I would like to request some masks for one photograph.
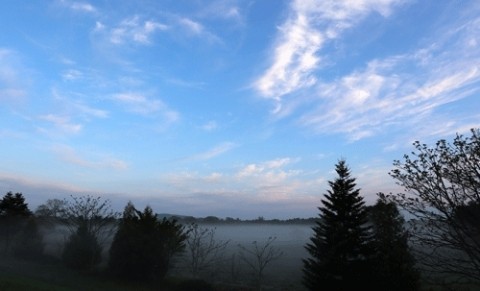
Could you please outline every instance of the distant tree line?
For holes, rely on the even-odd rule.
[[[315,217],[305,218],[299,218],[277,219],[265,219],[262,215],[254,219],[244,219],[228,217],[223,218],[215,216],[198,217],[190,216],[186,216],[167,214],[158,214],[160,218],[174,219],[184,224],[196,223],[203,224],[313,224],[319,219]]]

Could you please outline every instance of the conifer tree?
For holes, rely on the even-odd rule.
[[[145,280],[162,279],[166,274],[171,264],[170,260],[174,254],[182,251],[185,247],[185,241],[187,237],[182,225],[178,224],[175,220],[171,221],[164,219],[159,221],[157,216],[148,205],[143,212],[136,209],[130,201],[126,206],[116,234],[115,235],[110,249],[109,266],[110,271],[115,275],[125,279],[145,281]]]
[[[363,199],[360,195],[360,191],[356,188],[355,179],[350,176],[350,171],[346,164],[345,160],[340,160],[336,165],[337,178],[333,181],[329,181],[330,189],[321,201],[319,219],[313,228],[314,234],[306,248],[311,257],[304,260],[304,285],[311,290],[368,290],[366,283],[368,276],[366,265],[369,254],[368,248],[369,240],[369,231],[367,225],[367,214]]]
[[[28,207],[28,203],[25,203],[25,199],[22,193],[16,193],[8,192],[0,201],[0,242],[3,242],[3,251],[5,255],[10,252],[11,245],[16,235],[22,228],[25,223],[27,218],[31,216],[32,214]]]
[[[371,244],[373,253],[374,253],[371,266],[375,275],[372,285],[375,285],[375,290],[384,290],[401,291],[405,290],[412,291],[419,289],[419,273],[414,267],[415,261],[408,245],[408,233],[404,226],[405,221],[394,202],[388,201],[383,193],[379,193],[377,203],[369,209],[370,219],[372,223],[373,236]]]

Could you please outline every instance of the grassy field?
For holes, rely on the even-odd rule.
[[[35,291],[46,290],[52,291],[75,290],[107,290],[115,290],[122,291],[137,290],[141,291],[160,290],[182,290],[182,284],[186,284],[184,280],[173,278],[169,278],[162,282],[155,282],[147,284],[139,282],[133,283],[111,278],[107,274],[100,272],[80,273],[66,268],[58,263],[37,263],[3,258],[0,262],[0,290],[31,290]]]

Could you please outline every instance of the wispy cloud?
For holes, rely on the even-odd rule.
[[[205,87],[206,83],[205,82],[193,81],[189,81],[176,78],[169,78],[171,79],[167,79],[166,81],[172,84],[173,84],[184,87],[200,89],[204,87]]]
[[[98,169],[104,169],[125,170],[129,167],[126,162],[119,159],[114,158],[106,156],[102,156],[97,160],[90,159],[86,158],[79,154],[76,150],[71,147],[64,145],[57,145],[52,148],[52,150],[62,161],[79,166],[87,168]]]
[[[97,22],[95,27],[94,32],[99,33],[105,33],[112,44],[119,45],[125,44],[131,42],[146,45],[151,43],[151,39],[154,34],[159,31],[164,31],[168,29],[168,26],[162,23],[152,20],[142,20],[140,16],[136,15],[135,16],[122,20],[119,24],[111,28],[101,22]]]
[[[7,101],[16,101],[24,97],[28,94],[25,90],[25,82],[21,80],[24,79],[27,74],[21,70],[22,67],[19,63],[17,54],[13,51],[5,48],[0,48],[0,100]]]
[[[222,19],[232,21],[236,24],[240,24],[240,25],[244,24],[244,17],[242,13],[242,10],[239,4],[243,4],[237,1],[223,0],[218,0],[216,1],[208,1],[207,5],[206,5],[197,13],[200,17],[205,18],[211,19],[213,18],[218,19]]]
[[[392,12],[394,8],[406,2],[402,0],[366,1],[294,1],[291,6],[291,14],[280,28],[272,64],[256,82],[255,87],[262,96],[275,100],[276,107],[273,114],[277,117],[295,116],[298,124],[317,133],[338,133],[345,134],[351,142],[375,135],[393,128],[416,128],[432,119],[434,113],[445,105],[467,97],[480,90],[480,52],[476,35],[480,33],[479,27],[480,19],[475,13],[466,14],[460,19],[452,20],[429,37],[428,46],[422,46],[404,53],[368,61],[366,66],[358,67],[352,71],[331,81],[321,79],[322,57],[321,51],[327,42],[339,38],[346,29],[352,28],[366,17],[375,12],[387,18]],[[452,113],[433,127],[438,129],[453,120]],[[456,122],[453,127],[460,127]]]
[[[83,126],[80,124],[71,122],[71,118],[68,116],[64,116],[52,114],[46,114],[48,115],[43,115],[38,118],[41,120],[43,120],[51,123],[57,128],[66,133],[68,133],[73,134],[78,133],[82,130]]]
[[[179,119],[178,113],[170,109],[159,99],[149,98],[145,95],[141,93],[129,92],[124,93],[119,93],[112,96],[113,100],[125,105],[126,110],[143,115],[150,115],[158,113],[162,114],[169,122],[174,122]]]
[[[93,116],[99,118],[107,118],[109,115],[108,111],[100,109],[94,108],[92,107],[79,102],[74,102],[73,105],[78,111],[80,113],[89,116]]]
[[[262,76],[254,83],[254,87],[259,91],[262,96],[280,101],[282,96],[303,88],[311,86],[317,82],[317,78],[313,73],[321,64],[321,58],[318,54],[326,42],[339,36],[339,34],[373,12],[377,12],[386,17],[394,6],[406,1],[403,0],[338,1],[334,0],[322,1],[309,1],[297,0],[292,2],[290,9],[290,14],[285,22],[279,29],[279,35],[275,45],[272,63]]]
[[[205,28],[204,25],[199,22],[186,17],[182,17],[178,18],[178,24],[190,35],[195,37],[199,37],[203,38],[212,43],[223,43],[223,41],[216,35],[212,32]]]
[[[204,152],[196,154],[190,158],[187,159],[190,160],[201,160],[199,161],[209,160],[225,153],[233,149],[238,146],[238,145],[232,142],[224,142]]]
[[[90,3],[80,2],[72,2],[71,7],[72,9],[87,12],[96,12],[96,8],[92,5]]]
[[[420,124],[424,124],[430,120],[435,110],[445,105],[467,97],[480,90],[480,53],[476,46],[472,47],[471,39],[480,32],[478,28],[479,18],[442,33],[442,37],[435,39],[435,46],[420,49],[411,53],[372,61],[364,69],[356,71],[329,83],[323,82],[319,83],[314,94],[317,96],[313,109],[305,110],[299,119],[299,123],[321,133],[330,132],[346,133],[351,140],[357,140],[376,134],[390,127],[416,127]],[[429,130],[434,132],[434,128],[443,127],[450,122],[448,117],[434,126]]]
[[[44,203],[47,199],[51,199],[56,196],[62,199],[66,197],[64,196],[70,194],[74,195],[80,193],[94,193],[92,190],[62,182],[50,180],[43,178],[39,179],[32,176],[24,176],[16,174],[0,172],[0,190],[3,194],[8,191],[17,191],[23,193],[28,199],[30,207]]]
[[[213,131],[218,128],[218,124],[217,122],[212,120],[213,121],[209,121],[202,125],[201,128],[202,129],[209,132]]]
[[[284,171],[284,167],[288,165],[297,161],[299,159],[285,158],[280,158],[260,163],[255,163],[249,164],[238,171],[239,172],[235,175],[239,178],[252,177],[259,177],[263,179],[266,178],[265,182],[277,182],[283,180],[289,176],[294,175],[299,173],[296,171]]]
[[[80,79],[83,77],[83,73],[81,71],[74,69],[70,69],[65,71],[62,73],[62,78],[67,81],[72,81]]]
[[[97,12],[97,8],[91,4],[87,2],[72,1],[62,0],[60,2],[60,3],[65,6],[75,11],[83,12],[88,13],[93,13]]]

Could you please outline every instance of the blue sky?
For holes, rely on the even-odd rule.
[[[71,195],[94,194],[110,199],[119,211],[130,199],[140,208],[148,204],[157,212],[204,216],[254,218],[261,215],[267,218],[309,217],[317,215],[317,208],[333,174],[334,165],[341,157],[346,159],[367,203],[373,203],[377,192],[402,191],[388,175],[394,160],[413,150],[411,143],[416,140],[432,144],[439,139],[453,139],[456,133],[468,133],[469,129],[480,125],[480,1],[347,0],[245,1],[224,0],[194,1],[18,1],[8,0],[1,3],[0,23],[0,191],[23,192],[32,208],[51,198],[65,198]]]

